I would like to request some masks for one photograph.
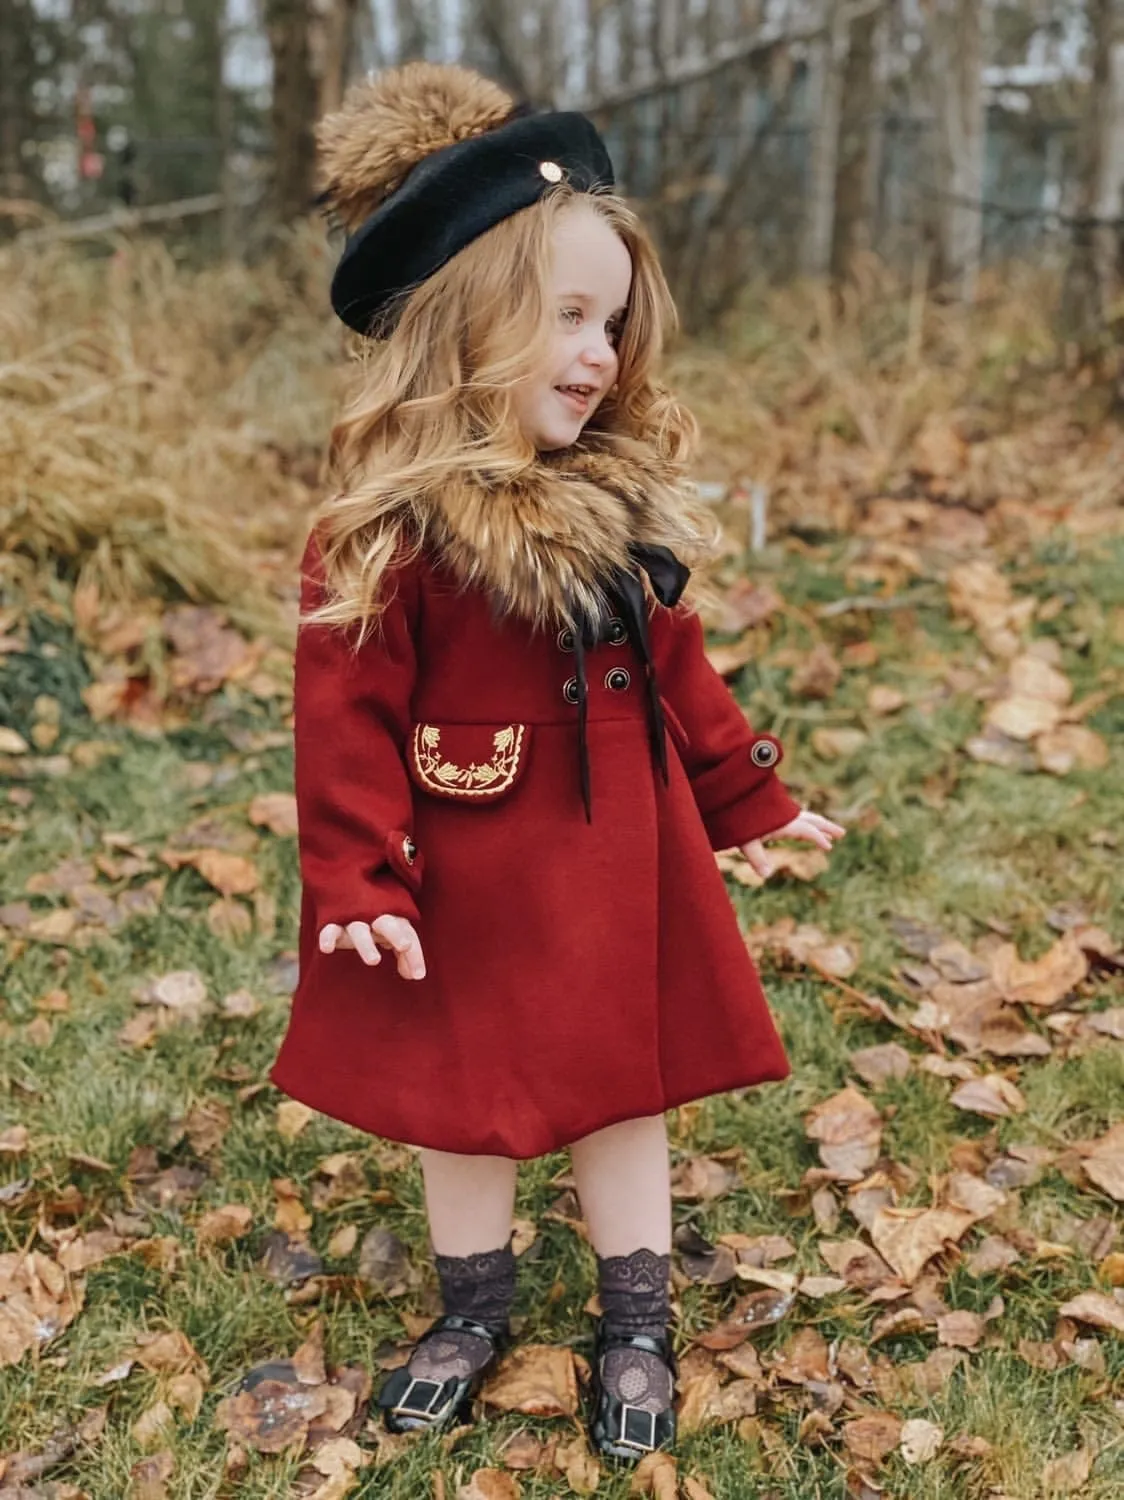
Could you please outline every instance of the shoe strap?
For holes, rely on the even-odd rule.
[[[458,1331],[485,1340],[496,1349],[500,1348],[509,1336],[509,1328],[498,1329],[493,1325],[488,1325],[459,1314],[443,1314],[437,1318],[419,1339],[419,1343],[445,1331]]]
[[[659,1358],[671,1370],[674,1375],[678,1374],[677,1362],[668,1336],[657,1337],[643,1334],[629,1334],[609,1331],[603,1322],[599,1328],[597,1338],[597,1354],[599,1358],[612,1349],[632,1349],[652,1354]]]

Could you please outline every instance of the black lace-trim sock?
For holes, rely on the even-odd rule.
[[[628,1256],[598,1257],[599,1291],[607,1330],[613,1333],[662,1337],[666,1333],[670,1310],[670,1257],[642,1247]],[[675,1394],[672,1373],[658,1356],[644,1351],[617,1348],[606,1353],[602,1378],[605,1388],[625,1403],[655,1413],[670,1405]]]
[[[505,1247],[462,1257],[435,1255],[434,1259],[441,1287],[443,1312],[469,1317],[499,1332],[506,1328],[515,1290],[516,1262],[509,1242]],[[442,1382],[450,1378],[465,1379],[483,1367],[491,1356],[493,1347],[483,1339],[461,1331],[451,1330],[426,1339],[414,1352],[408,1363],[408,1371],[413,1377]]]

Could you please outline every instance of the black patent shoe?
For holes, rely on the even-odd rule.
[[[593,1450],[602,1456],[634,1464],[650,1452],[671,1447],[676,1439],[677,1421],[674,1403],[654,1413],[627,1403],[604,1386],[602,1374],[605,1355],[612,1349],[631,1348],[656,1355],[668,1368],[674,1381],[679,1371],[668,1335],[659,1338],[642,1335],[620,1335],[608,1332],[603,1318],[598,1322],[592,1366],[590,1440]]]
[[[484,1366],[466,1377],[452,1376],[443,1381],[411,1376],[406,1365],[392,1371],[380,1390],[376,1404],[382,1411],[385,1425],[390,1432],[399,1433],[420,1429],[443,1430],[471,1417],[472,1401],[508,1343],[508,1333],[460,1315],[449,1314],[439,1317],[418,1341],[417,1347],[431,1337],[452,1329],[488,1341],[493,1351]]]

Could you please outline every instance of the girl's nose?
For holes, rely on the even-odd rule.
[[[599,368],[603,368],[611,362],[616,356],[612,345],[606,337],[594,338],[585,348],[582,355],[583,361],[592,366]]]

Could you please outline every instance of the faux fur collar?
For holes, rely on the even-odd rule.
[[[612,610],[606,595],[606,578],[617,568],[630,568],[629,548],[634,543],[666,546],[690,567],[712,551],[713,533],[676,465],[655,455],[648,446],[632,440],[589,435],[581,444],[556,454],[545,454],[515,483],[498,485],[474,474],[434,495],[424,526],[424,538],[440,559],[464,584],[485,589],[501,613],[512,613],[540,626],[603,620]]]

